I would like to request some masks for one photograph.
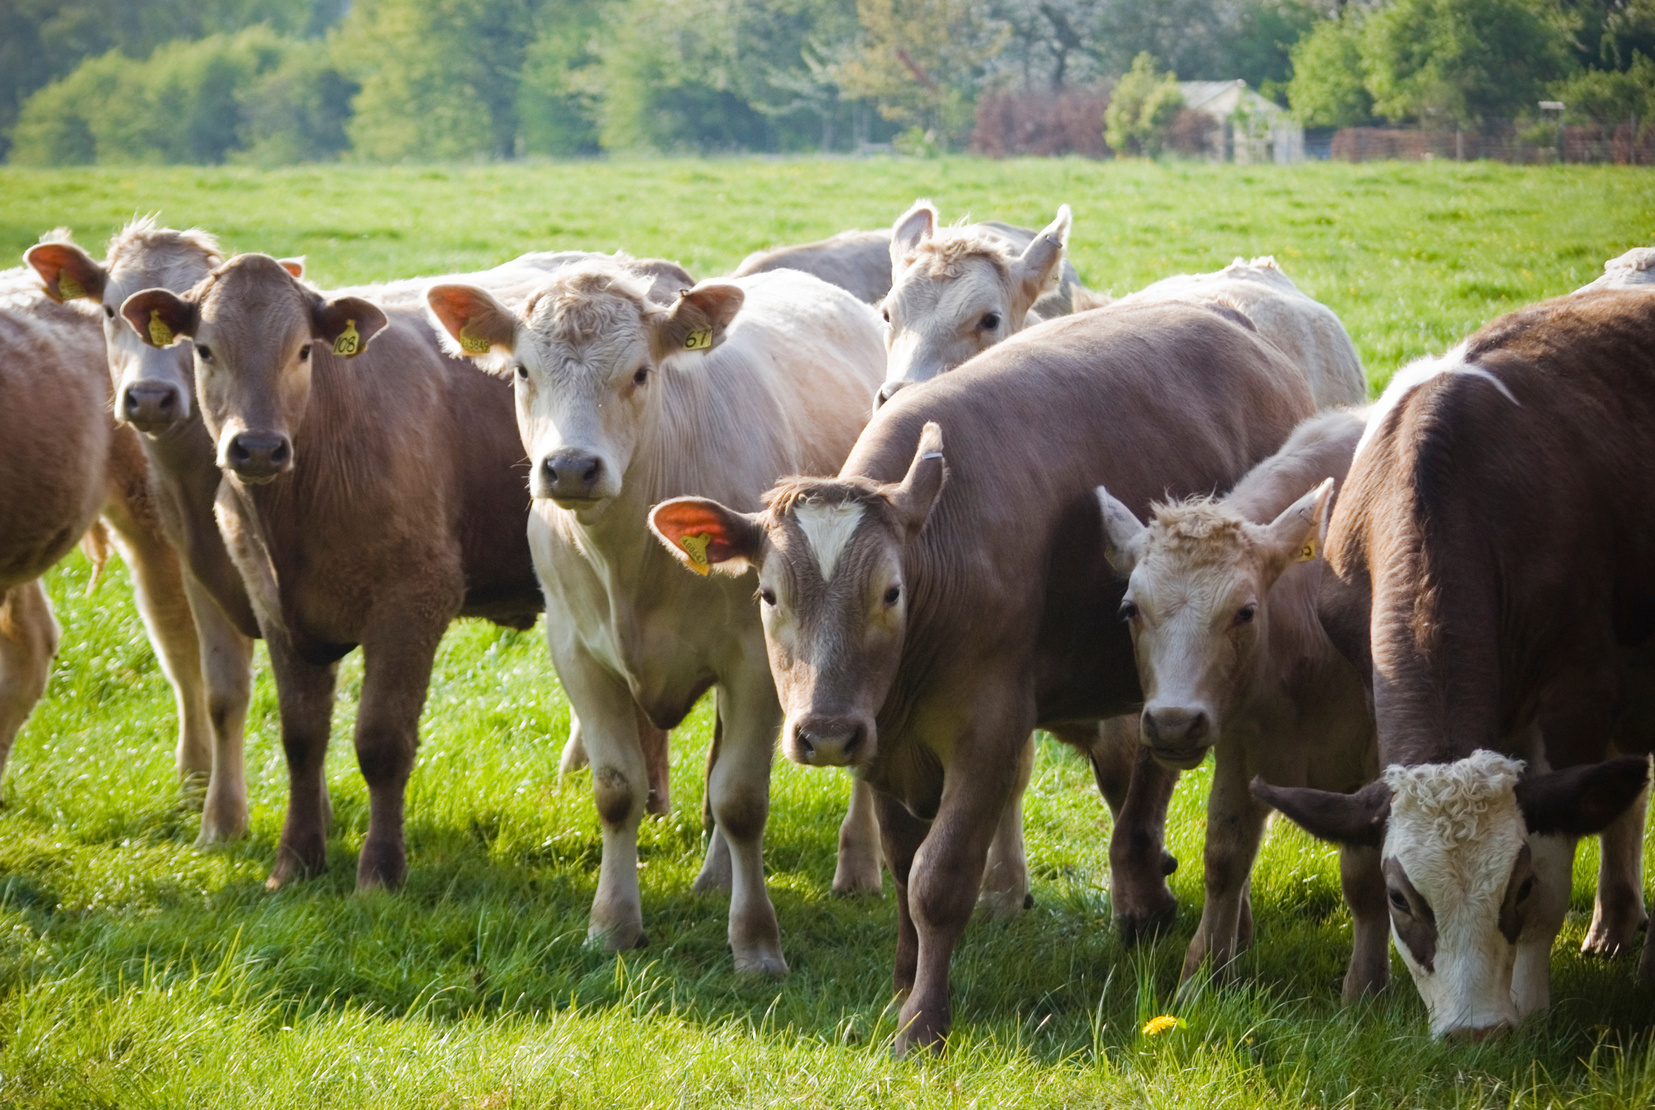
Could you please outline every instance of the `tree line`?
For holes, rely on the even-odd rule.
[[[1308,126],[1332,127],[1381,121],[1466,126],[1533,116],[1540,98],[1562,99],[1574,118],[1613,123],[1655,114],[1655,0],[856,0],[9,0],[0,10],[0,149],[12,163],[173,162],[274,164],[347,158],[379,162],[582,156],[608,151],[844,151],[872,141],[951,149],[967,144],[979,104],[996,92],[1059,96],[1072,89],[1131,92],[1131,112],[1110,118],[1118,149],[1152,154],[1159,147],[1149,133],[1178,106],[1165,78],[1243,80],[1291,107]]]

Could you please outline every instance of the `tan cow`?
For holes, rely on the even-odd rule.
[[[1251,797],[1248,784],[1255,774],[1274,784],[1351,792],[1377,777],[1377,755],[1365,679],[1333,645],[1318,613],[1324,566],[1318,557],[1335,483],[1343,479],[1365,424],[1359,415],[1341,412],[1316,416],[1299,427],[1282,450],[1256,467],[1222,500],[1203,498],[1156,505],[1148,527],[1103,488],[1098,489],[1111,566],[1130,580],[1121,608],[1130,626],[1145,703],[1142,716],[1144,741],[1161,761],[1189,770],[1214,753],[1214,778],[1208,801],[1205,843],[1206,902],[1181,973],[1186,981],[1209,960],[1215,976],[1225,976],[1234,957],[1252,941],[1249,877],[1270,808]],[[1351,846],[1341,853],[1341,877],[1354,920],[1354,949],[1343,989],[1346,1002],[1384,986],[1388,975],[1387,918],[1379,855],[1372,847]]]
[[[530,541],[547,601],[547,633],[556,669],[582,725],[603,833],[603,859],[590,922],[590,939],[616,950],[644,943],[635,838],[645,794],[638,730],[640,717],[664,729],[677,724],[709,686],[717,691],[718,748],[708,781],[716,827],[698,888],[719,885],[727,868],[731,884],[729,939],[738,971],[786,973],[774,910],[765,891],[762,851],[771,759],[781,718],[750,587],[726,577],[687,576],[649,535],[648,508],[662,499],[709,487],[739,506],[757,507],[761,492],[786,472],[832,473],[864,423],[883,363],[877,318],[846,292],[793,270],[698,284],[667,309],[649,302],[646,284],[624,264],[596,263],[560,272],[515,314],[477,287],[439,284],[430,293],[431,310],[455,346],[515,381],[519,429],[531,464]],[[702,572],[720,553],[700,550]]]
[[[0,633],[0,775],[24,720],[44,691],[61,634],[39,577],[62,557],[101,515],[113,528],[117,545],[132,571],[135,597],[163,670],[175,690],[180,726],[176,755],[177,771],[192,795],[211,765],[210,734],[197,660],[195,632],[185,600],[179,558],[162,534],[151,495],[144,456],[131,429],[114,424],[109,414],[109,387],[99,326],[91,314],[49,300],[29,270],[0,272],[0,432]]]

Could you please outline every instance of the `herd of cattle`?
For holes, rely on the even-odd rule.
[[[1346,329],[1266,258],[1165,281],[1115,302],[1084,289],[1065,258],[1070,209],[1038,232],[992,223],[943,226],[925,201],[880,231],[753,255],[732,276],[697,282],[674,262],[575,252],[529,254],[490,271],[322,292],[303,281],[300,261],[223,253],[211,235],[132,222],[98,261],[57,230],[0,283],[0,767],[45,684],[60,635],[39,578],[83,536],[97,549],[112,529],[179,708],[178,773],[205,782],[201,844],[248,832],[242,750],[254,638],[267,641],[291,788],[270,887],[321,871],[329,806],[323,771],[338,659],[359,645],[366,661],[354,744],[372,802],[357,883],[395,887],[406,875],[402,808],[435,650],[457,615],[528,628],[543,610],[552,658],[575,717],[562,766],[590,764],[603,848],[589,935],[612,950],[645,944],[635,845],[641,817],[668,808],[667,735],[709,688],[717,699],[700,889],[728,888],[735,967],[780,975],[788,970],[761,860],[772,754],[857,773],[840,837],[835,892],[878,891],[886,867],[898,893],[895,987],[906,995],[897,1049],[940,1045],[950,1024],[949,962],[969,917],[1020,913],[1029,895],[1020,812],[1038,725],[1084,752],[1115,820],[1109,852],[1113,913],[1128,940],[1166,928],[1175,913],[1163,827],[1175,778],[1213,752],[1202,916],[1183,973],[1224,975],[1254,936],[1248,877],[1272,809],[1337,845],[1354,928],[1346,1000],[1386,984],[1390,935],[1427,1004],[1434,1034],[1489,1035],[1548,1005],[1548,954],[1566,912],[1575,839],[1601,833],[1603,859],[1588,951],[1629,952],[1643,927],[1642,842],[1655,714],[1655,275],[1655,249],[1629,252],[1588,288],[1499,318],[1446,354],[1403,369],[1376,405]],[[1655,945],[1645,944],[1639,976],[1655,988]]]

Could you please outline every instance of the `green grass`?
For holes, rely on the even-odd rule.
[[[77,554],[49,580],[66,637],[51,688],[17,744],[0,809],[0,1106],[457,1107],[802,1106],[1647,1107],[1655,1103],[1655,996],[1633,988],[1630,962],[1590,962],[1575,955],[1589,916],[1596,847],[1581,849],[1571,913],[1553,960],[1554,1008],[1501,1043],[1445,1046],[1423,1036],[1423,1009],[1406,978],[1379,1000],[1345,1011],[1336,1002],[1350,935],[1332,853],[1288,827],[1274,831],[1254,879],[1259,939],[1237,984],[1174,1008],[1170,997],[1199,905],[1204,773],[1185,777],[1170,826],[1182,912],[1175,935],[1149,949],[1125,951],[1109,932],[1105,812],[1079,760],[1045,744],[1026,808],[1036,907],[1010,926],[973,925],[955,960],[955,1034],[942,1060],[890,1060],[894,910],[889,901],[836,901],[830,894],[835,831],[849,789],[844,776],[778,763],[766,857],[792,975],[780,983],[735,977],[724,946],[724,900],[687,891],[700,857],[699,775],[711,724],[704,708],[674,736],[675,811],[640,836],[649,948],[617,958],[582,946],[600,848],[588,774],[556,780],[567,710],[538,637],[461,621],[443,641],[409,798],[410,882],[399,895],[352,892],[367,799],[347,743],[361,668],[346,662],[329,776],[337,811],[326,876],[273,895],[263,891],[286,796],[273,690],[262,660],[247,742],[253,830],[247,842],[201,854],[190,848],[199,818],[177,804],[171,766],[172,707],[117,568],[87,597],[88,566]],[[426,169],[0,171],[0,253],[13,258],[45,228],[67,223],[92,247],[134,211],[215,229],[232,249],[308,255],[312,277],[335,284],[489,265],[525,250],[581,247],[677,257],[698,274],[721,273],[752,248],[888,222],[917,195],[933,195],[949,219],[967,212],[1038,225],[1064,200],[1075,206],[1074,260],[1090,285],[1122,293],[1163,275],[1266,252],[1345,319],[1377,385],[1406,359],[1445,348],[1492,315],[1589,281],[1606,257],[1655,240],[1655,176],[1614,168],[1406,165],[1225,168],[1069,161],[937,162],[739,160]],[[1139,1037],[1144,1018],[1174,1009],[1187,1024],[1162,1038]]]

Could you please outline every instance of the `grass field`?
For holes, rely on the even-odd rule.
[[[1479,1045],[1433,1044],[1407,974],[1381,998],[1346,1011],[1336,1001],[1350,936],[1333,853],[1290,828],[1275,829],[1254,876],[1258,939],[1237,984],[1174,1007],[1170,995],[1199,907],[1204,774],[1185,776],[1170,827],[1182,912],[1172,937],[1130,952],[1111,936],[1105,858],[1108,818],[1083,765],[1057,745],[1045,744],[1025,809],[1036,906],[1011,925],[973,925],[955,959],[955,1032],[943,1058],[892,1062],[894,907],[886,900],[837,901],[830,894],[835,832],[849,789],[845,776],[778,763],[766,856],[791,976],[781,983],[737,978],[725,950],[724,900],[687,891],[700,859],[700,771],[711,724],[704,706],[674,737],[675,811],[640,834],[648,948],[616,958],[582,945],[600,849],[588,774],[556,779],[568,711],[537,636],[461,621],[443,642],[409,799],[409,884],[397,895],[352,892],[367,799],[348,744],[361,666],[345,664],[329,777],[336,808],[326,876],[272,895],[263,890],[286,798],[273,688],[262,664],[248,731],[252,837],[220,851],[192,851],[198,817],[178,804],[171,765],[172,705],[117,569],[88,597],[89,567],[77,554],[50,576],[65,642],[50,690],[17,743],[0,810],[0,1105],[36,1107],[426,1107],[1023,1106],[1647,1108],[1655,1104],[1655,996],[1632,986],[1630,961],[1590,962],[1575,954],[1590,914],[1596,846],[1579,852],[1572,910],[1553,959],[1553,1009],[1506,1040]],[[887,223],[919,194],[935,197],[947,219],[968,213],[1039,225],[1065,200],[1075,206],[1074,261],[1090,286],[1122,293],[1158,277],[1267,252],[1347,322],[1377,387],[1406,359],[1446,348],[1488,317],[1589,281],[1606,257],[1655,241],[1655,178],[1646,171],[1436,164],[1241,168],[1067,161],[778,161],[735,160],[430,169],[0,171],[0,255],[13,259],[45,229],[67,223],[92,247],[135,211],[216,230],[231,249],[308,255],[311,276],[325,285],[491,265],[528,249],[589,248],[677,258],[698,274],[720,274],[753,248]],[[1170,1011],[1185,1025],[1159,1038],[1139,1035],[1144,1019]]]

